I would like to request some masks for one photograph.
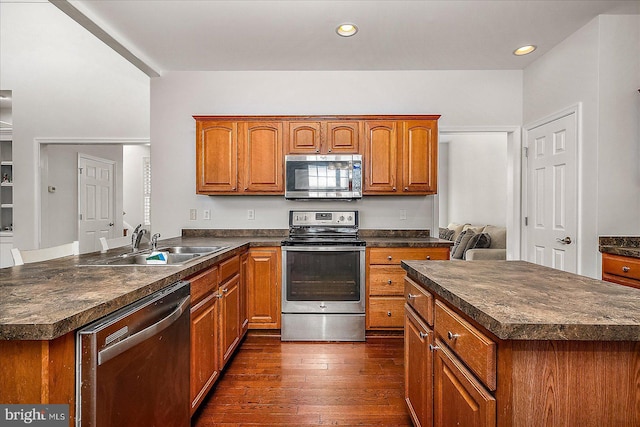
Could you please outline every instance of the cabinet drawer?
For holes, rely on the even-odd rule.
[[[191,303],[192,305],[208,293],[215,289],[217,290],[218,284],[218,267],[212,267],[188,279],[190,282]]]
[[[220,277],[220,281],[221,283],[225,281],[235,275],[239,273],[240,267],[240,261],[239,254],[219,263]]]
[[[449,348],[455,352],[460,358],[479,378],[491,391],[496,390],[496,344],[477,329],[439,301],[435,301],[435,332]]]
[[[640,280],[640,259],[609,254],[604,253],[602,257],[603,267],[603,274],[608,274],[623,277],[634,280]]]
[[[369,308],[368,315],[370,328],[402,328],[404,324],[404,299],[400,297],[371,297],[369,300]]]
[[[416,312],[425,321],[431,326],[433,326],[433,313],[434,299],[431,293],[425,290],[408,277],[405,277],[404,282],[404,296],[406,301]]]
[[[449,248],[370,248],[369,257],[369,264],[376,264],[399,265],[402,260],[449,260]]]
[[[375,265],[371,265],[369,269],[369,274],[368,278],[369,282],[369,295],[396,296],[402,296],[404,287],[403,284],[403,279],[406,273],[405,270],[398,266]]]

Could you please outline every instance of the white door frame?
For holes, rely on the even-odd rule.
[[[576,270],[577,274],[582,274],[582,249],[583,233],[581,227],[581,215],[582,199],[583,195],[581,189],[582,164],[580,158],[582,151],[582,103],[577,103],[559,111],[530,123],[523,127],[523,146],[529,147],[528,135],[530,130],[570,115],[574,113],[576,118],[575,122],[576,148],[575,154],[576,168],[576,189],[577,193],[576,216],[575,220],[576,222]],[[528,259],[528,242],[526,230],[524,228],[524,217],[530,217],[527,204],[528,198],[528,167],[526,159],[523,159],[522,176],[522,186],[523,190],[522,201],[523,223],[521,252],[524,260]]]
[[[521,240],[523,219],[522,211],[522,128],[517,126],[471,126],[469,127],[442,127],[438,130],[440,135],[468,133],[499,132],[507,134],[507,210],[506,217],[507,239],[507,260],[521,260]],[[433,236],[437,236],[436,232],[439,227],[439,196],[435,195],[432,215],[433,219],[432,230],[434,230]]]
[[[150,138],[102,138],[90,137],[86,138],[76,137],[36,137],[34,140],[34,148],[36,155],[36,165],[35,169],[36,179],[36,190],[34,195],[36,212],[35,213],[37,227],[36,232],[38,248],[40,248],[42,244],[42,188],[47,184],[42,182],[43,178],[47,174],[42,172],[45,166],[41,157],[41,151],[42,145],[52,145],[56,144],[65,145],[99,145],[103,144],[122,145],[127,145],[150,144]]]

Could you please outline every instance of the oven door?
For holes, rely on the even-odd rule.
[[[365,247],[361,246],[282,246],[283,277],[282,300],[282,313],[365,313]]]

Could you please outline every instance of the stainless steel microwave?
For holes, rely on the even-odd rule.
[[[285,160],[285,198],[290,199],[356,199],[362,197],[362,155],[286,155]]]

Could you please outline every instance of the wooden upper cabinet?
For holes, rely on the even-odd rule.
[[[242,164],[242,181],[240,187],[242,192],[284,194],[283,165],[283,122],[245,122],[239,124],[239,133],[242,146],[241,154]]]
[[[309,122],[303,121],[305,122],[288,122],[288,135],[287,154],[309,154],[320,153],[321,145],[321,127],[322,125],[320,121]]]
[[[402,162],[403,192],[415,192],[433,194],[437,193],[437,168],[438,154],[437,121],[432,120],[428,121],[408,121],[403,123]]]
[[[237,166],[238,162],[237,123],[233,122],[203,121],[196,121],[196,187],[197,193],[203,194],[219,192],[235,192],[237,188],[238,171]]]
[[[383,193],[392,193],[397,191],[397,162],[398,146],[397,125],[397,121],[367,121],[364,125],[365,129],[364,176],[364,193],[374,194],[378,192]]]
[[[335,121],[294,121],[288,122],[288,135],[286,154],[358,154],[360,147],[360,122],[355,120]]]

